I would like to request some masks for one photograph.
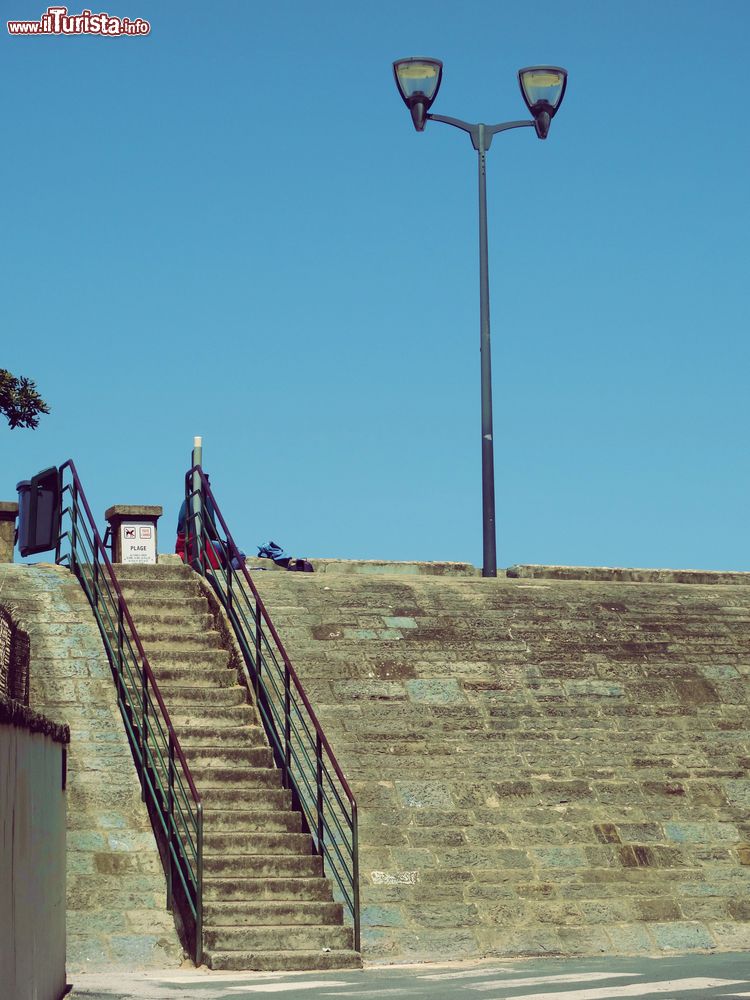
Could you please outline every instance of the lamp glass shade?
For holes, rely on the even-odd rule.
[[[530,67],[520,70],[518,74],[520,87],[527,106],[532,114],[542,110],[547,111],[551,117],[555,114],[563,98],[567,80],[567,71],[558,67]]]
[[[405,104],[410,105],[416,97],[421,99],[427,108],[431,105],[435,98],[440,85],[442,73],[442,62],[436,59],[417,57],[406,58],[393,63],[395,80]]]

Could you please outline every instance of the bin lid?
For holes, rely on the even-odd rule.
[[[25,488],[30,488],[31,483],[29,479],[29,481],[21,481],[17,483],[16,488],[17,491],[20,491]]]

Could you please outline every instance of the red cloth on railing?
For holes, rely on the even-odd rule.
[[[197,547],[195,539],[191,537],[190,550],[190,561],[186,557],[186,535],[178,533],[176,538],[175,551],[183,561],[192,563],[198,561]],[[213,568],[219,568],[222,564],[219,554],[215,550],[212,543],[209,539],[205,550],[208,564]]]

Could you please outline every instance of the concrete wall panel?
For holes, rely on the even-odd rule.
[[[58,1000],[65,990],[65,794],[62,788],[63,746],[45,735],[11,725],[0,724],[0,981],[5,995],[16,1000]]]

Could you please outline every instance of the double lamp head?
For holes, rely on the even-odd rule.
[[[395,80],[402,98],[409,109],[416,131],[423,131],[429,110],[437,95],[441,82],[443,65],[440,60],[424,57],[411,57],[395,61],[393,67]],[[541,140],[547,137],[551,120],[561,104],[565,91],[568,71],[559,67],[547,66],[535,66],[518,70],[519,85],[525,102],[533,118],[537,135]]]

